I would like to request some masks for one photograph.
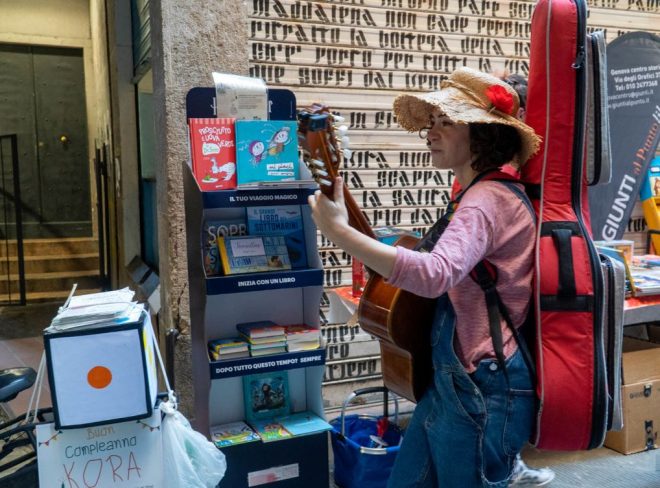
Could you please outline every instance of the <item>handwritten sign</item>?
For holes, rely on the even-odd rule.
[[[41,488],[158,488],[162,486],[162,443],[160,411],[156,410],[155,414],[150,418],[120,423],[102,425],[93,427],[57,431],[52,423],[37,426],[38,456],[38,469]]]

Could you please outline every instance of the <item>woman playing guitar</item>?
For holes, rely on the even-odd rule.
[[[507,487],[515,457],[531,434],[535,405],[533,381],[513,333],[501,317],[495,335],[487,309],[484,290],[469,274],[484,260],[497,271],[496,286],[513,328],[522,325],[530,305],[535,226],[519,184],[505,184],[496,178],[512,180],[498,170],[513,161],[523,165],[538,148],[540,140],[529,127],[515,117],[520,103],[514,89],[496,77],[463,67],[453,73],[436,93],[399,95],[394,102],[394,111],[401,126],[426,138],[434,168],[453,171],[463,191],[454,200],[432,235],[422,239],[422,252],[383,244],[349,227],[341,179],[336,182],[332,200],[319,192],[309,198],[314,220],[324,235],[393,286],[435,300],[436,307],[430,335],[426,338],[432,349],[432,379],[419,399],[389,481],[389,487]],[[412,320],[406,327],[420,327]]]

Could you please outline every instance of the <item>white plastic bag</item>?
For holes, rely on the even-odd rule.
[[[171,401],[161,403],[160,409],[165,414],[162,424],[163,450],[163,457],[165,488],[215,488],[224,476],[226,469],[226,462],[224,454],[201,434],[193,429],[187,419],[179,412]]]

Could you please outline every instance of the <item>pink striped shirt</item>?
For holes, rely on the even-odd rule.
[[[498,270],[497,291],[508,310],[514,325],[518,327],[524,322],[531,299],[535,227],[531,214],[523,202],[507,186],[495,181],[482,181],[467,191],[447,228],[430,253],[421,253],[398,247],[395,265],[388,283],[416,294],[427,297],[436,297],[448,292],[456,314],[456,331],[454,347],[458,357],[468,372],[473,372],[481,359],[495,357],[490,334],[484,292],[468,275],[479,261],[487,258]],[[517,348],[516,342],[503,319],[501,323],[503,334],[505,356],[509,357]]]

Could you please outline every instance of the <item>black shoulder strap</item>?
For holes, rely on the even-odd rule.
[[[521,338],[510,317],[509,312],[496,289],[497,277],[497,268],[487,260],[481,260],[470,273],[470,276],[484,291],[489,321],[489,328],[497,361],[506,374],[505,361],[503,350],[503,339],[500,324],[500,318],[503,318],[514,337],[529,369],[535,377],[535,365],[529,350],[527,346]],[[536,222],[536,216],[530,200],[527,196],[513,180],[497,180],[511,190],[526,206],[534,222]]]

